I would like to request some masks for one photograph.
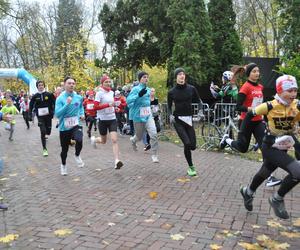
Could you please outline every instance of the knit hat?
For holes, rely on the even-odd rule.
[[[140,81],[140,80],[144,75],[148,75],[148,73],[144,71],[142,71],[138,73],[138,81]]]
[[[176,80],[178,74],[182,72],[186,73],[184,72],[186,71],[182,68],[176,68],[174,71],[174,76]]]
[[[100,82],[102,85],[106,80],[110,80],[109,76],[105,75],[101,77]]]
[[[251,63],[247,65],[246,68],[245,73],[248,78],[252,70],[256,67],[258,67],[257,64],[253,63]]]
[[[277,78],[276,83],[276,90],[278,94],[282,93],[284,91],[294,88],[298,88],[296,78],[290,75],[284,75]]]

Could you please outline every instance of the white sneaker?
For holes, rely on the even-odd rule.
[[[91,145],[95,148],[97,148],[97,146],[96,143],[97,145],[96,141],[96,137],[95,136],[91,136],[90,141],[91,139]]]
[[[82,160],[80,156],[76,156],[75,154],[75,160],[78,166],[79,167],[83,167],[84,166],[84,162]]]
[[[159,160],[157,155],[152,155],[152,162],[155,163],[159,163]]]
[[[62,164],[61,163],[60,171],[62,176],[66,176],[67,174],[67,166]]]
[[[130,142],[131,140],[132,147],[134,151],[137,151],[137,147],[136,142],[134,139],[134,137],[130,137]]]
[[[124,165],[122,161],[118,160],[116,160],[115,163],[115,169],[119,169]]]

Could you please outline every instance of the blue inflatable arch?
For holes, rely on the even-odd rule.
[[[36,93],[37,92],[36,83],[37,80],[27,71],[24,69],[10,69],[0,68],[0,78],[5,79],[15,78],[20,79],[26,83],[29,87],[29,93],[32,94]]]

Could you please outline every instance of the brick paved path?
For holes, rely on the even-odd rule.
[[[121,153],[125,166],[120,170],[114,170],[111,143],[94,150],[85,136],[82,157],[86,164],[84,168],[78,168],[73,157],[74,148],[70,148],[68,160],[69,175],[63,178],[58,171],[60,165],[58,131],[54,128],[48,142],[49,157],[45,158],[41,156],[41,144],[37,125],[26,131],[24,122],[18,117],[14,142],[8,142],[8,136],[1,123],[0,153],[5,163],[5,169],[0,181],[1,195],[9,206],[9,211],[0,212],[0,237],[10,234],[18,234],[19,238],[8,245],[0,242],[0,249],[137,249],[210,249],[210,244],[217,244],[226,249],[243,249],[237,244],[242,241],[254,243],[258,235],[265,234],[273,239],[291,244],[289,249],[299,249],[300,238],[289,239],[280,235],[280,228],[270,227],[267,222],[276,219],[266,199],[273,193],[273,188],[261,187],[256,194],[253,212],[247,213],[243,206],[239,190],[239,184],[246,184],[257,169],[259,164],[242,159],[237,156],[214,152],[196,151],[193,155],[200,176],[184,183],[177,180],[185,176],[186,166],[182,148],[176,145],[164,142],[160,143],[160,164],[153,164],[150,159],[150,154],[142,152],[141,143],[138,153],[133,152],[129,142],[129,137],[125,136],[119,139]],[[276,221],[286,226],[292,226],[292,221],[300,217],[300,190],[298,186],[294,192],[286,196],[286,205],[293,219],[286,221]],[[64,237],[55,236],[54,231],[62,228],[71,229],[73,233]],[[170,237],[179,233],[184,239],[177,241]],[[152,191],[158,194],[156,199],[151,199],[148,194]],[[284,173],[279,170],[275,176],[282,177]]]

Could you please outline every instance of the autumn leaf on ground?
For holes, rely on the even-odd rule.
[[[117,225],[115,223],[111,222],[110,223],[109,221],[108,226],[112,226]]]
[[[179,241],[180,240],[184,240],[185,238],[183,235],[179,234],[174,234],[170,235],[171,239],[174,240]]]
[[[243,248],[243,249],[248,250],[262,250],[265,249],[256,243],[252,244],[244,242],[240,242],[237,244]]]
[[[152,223],[156,220],[152,219],[145,219],[144,222],[148,223]]]
[[[173,227],[173,225],[168,223],[165,223],[160,226],[162,229],[168,230]]]
[[[5,181],[10,179],[8,178],[4,177],[0,179],[0,181]]]
[[[222,248],[223,247],[217,244],[210,244],[210,248],[213,250],[218,250]]]
[[[66,236],[72,234],[72,230],[70,229],[57,229],[59,230],[55,230],[54,233],[56,236],[61,237]]]
[[[188,178],[182,177],[184,178],[178,178],[177,181],[183,183],[190,182],[190,179]]]
[[[0,200],[3,200],[4,199],[1,195],[0,198]]]
[[[294,221],[293,222],[293,226],[298,227],[300,227],[300,218],[299,218]]]
[[[262,226],[256,225],[252,225],[252,228],[257,229],[261,227]]]
[[[300,233],[298,232],[280,232],[281,235],[289,238],[300,238]]]
[[[10,242],[15,240],[18,239],[19,235],[15,234],[9,234],[5,236],[0,238],[0,242],[5,243],[10,243]]]
[[[75,182],[79,182],[80,181],[80,177],[76,177],[78,178],[74,178],[73,181]]]
[[[8,175],[11,177],[14,177],[18,175],[17,173],[13,173]]]
[[[274,228],[282,229],[286,229],[286,227],[281,225],[279,222],[272,220],[268,221],[267,220],[267,225]]]
[[[31,167],[27,169],[30,175],[31,174],[32,175],[36,175],[37,173],[37,169],[33,167]]]
[[[268,249],[277,250],[284,250],[288,249],[290,245],[287,243],[281,243],[277,241],[270,239],[268,236],[264,235],[259,235],[256,239],[258,240],[260,245]]]
[[[157,192],[149,192],[149,197],[152,199],[156,199],[158,194]]]

